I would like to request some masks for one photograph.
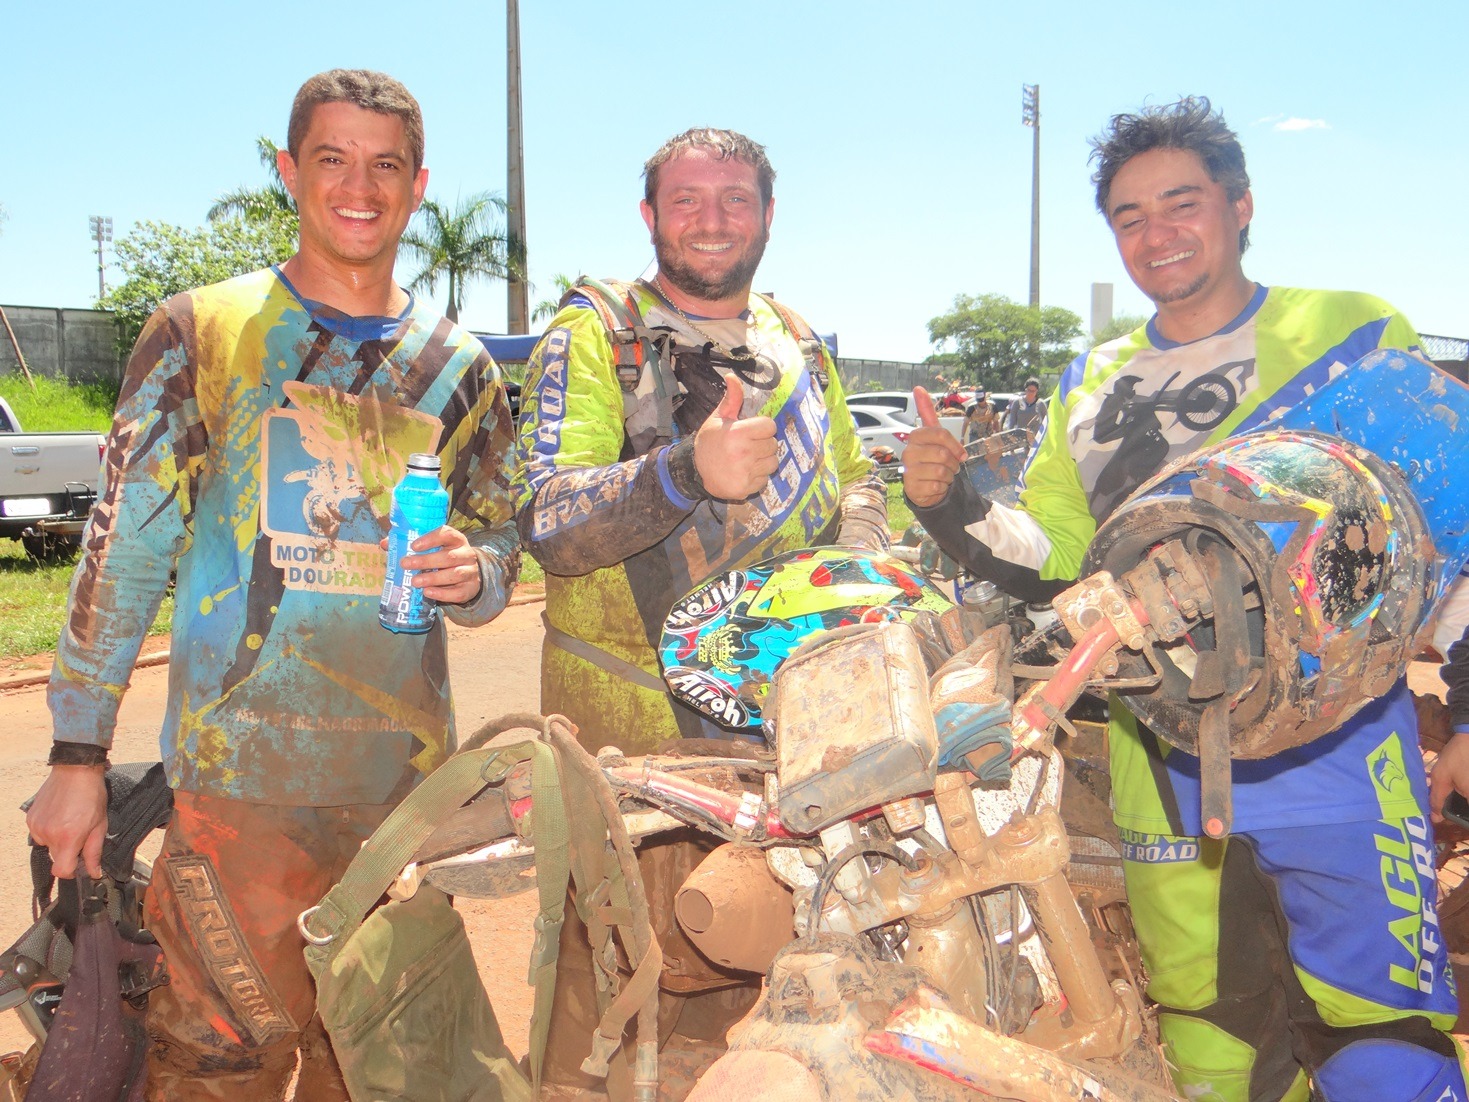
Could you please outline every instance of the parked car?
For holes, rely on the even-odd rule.
[[[1017,399],[1020,395],[1013,393],[999,393],[992,392],[987,395],[994,406],[997,413],[1003,415],[1006,409],[1011,402]]]
[[[879,416],[885,414],[892,415],[910,428],[917,424],[917,412],[911,391],[879,391],[846,395],[847,406],[854,412],[861,410]]]
[[[0,401],[0,538],[19,539],[28,555],[43,560],[71,553],[79,547],[83,528],[96,498],[105,438],[97,432],[23,433],[19,421],[4,399]]]
[[[896,413],[881,407],[865,408],[848,408],[857,426],[857,434],[865,451],[870,453],[874,447],[886,446],[900,459],[905,448],[907,439],[913,428],[913,424],[905,421]]]
[[[881,410],[892,412],[909,425],[917,425],[917,412],[911,391],[878,391],[847,395],[847,404],[852,410],[861,409],[871,411]],[[1013,392],[987,392],[987,396],[994,405],[997,412],[1002,414],[1010,402],[1019,396]],[[973,387],[959,391],[967,403],[971,401],[976,392]],[[935,394],[936,401],[942,395]]]

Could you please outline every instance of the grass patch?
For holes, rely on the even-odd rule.
[[[24,430],[28,432],[83,431],[105,432],[109,429],[118,395],[117,383],[74,384],[46,376],[36,375],[34,392],[21,374],[14,372],[0,377],[0,394],[12,409]]]
[[[899,538],[914,521],[913,513],[904,498],[901,481],[887,484],[887,497],[888,526],[895,538]]]
[[[65,623],[68,591],[76,561],[40,563],[26,556],[18,540],[0,539],[0,658],[11,659],[54,650]],[[170,630],[173,601],[171,592],[166,598],[149,635],[167,634]]]
[[[69,587],[76,560],[42,563],[27,557],[19,540],[0,539],[0,658],[15,658],[54,650],[65,622]],[[71,384],[67,380],[35,375],[35,390],[18,371],[0,376],[0,397],[4,397],[26,432],[105,431],[109,429],[117,397],[116,383]],[[150,634],[165,634],[171,629],[172,595],[168,597]]]

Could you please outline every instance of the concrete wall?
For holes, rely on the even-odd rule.
[[[117,347],[117,333],[112,314],[108,311],[8,305],[2,305],[29,369],[33,374],[61,377],[80,382],[121,379],[122,363]],[[15,351],[8,336],[0,326],[0,374],[19,371]]]

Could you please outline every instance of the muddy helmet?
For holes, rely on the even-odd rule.
[[[1430,610],[1432,537],[1402,471],[1363,448],[1317,432],[1269,430],[1227,440],[1174,463],[1138,490],[1106,520],[1089,549],[1082,571],[1125,574],[1157,544],[1177,538],[1214,572],[1213,613],[1177,643],[1155,646],[1152,657],[1162,678],[1151,688],[1125,694],[1126,704],[1162,738],[1195,754],[1206,700],[1219,695],[1219,682],[1230,695],[1229,753],[1236,758],[1265,757],[1324,735],[1394,683],[1413,654],[1413,640]],[[1119,676],[1149,679],[1156,671],[1140,652],[1122,652]]]
[[[820,632],[879,618],[907,619],[941,614],[955,605],[913,567],[885,554],[838,547],[820,547],[790,552],[713,577],[676,603],[666,618],[659,650],[664,679],[675,697],[718,725],[753,735],[760,734],[768,690],[778,667],[798,646]]]

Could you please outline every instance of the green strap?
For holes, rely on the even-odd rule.
[[[613,281],[605,282],[583,275],[562,300],[563,306],[573,294],[579,293],[591,300],[608,332],[617,364],[624,365],[624,350],[641,349],[642,359],[637,373],[624,389],[635,390],[643,368],[652,367],[657,415],[657,434],[660,439],[672,440],[674,431],[672,400],[667,369],[639,312],[634,308],[627,285]]]
[[[537,883],[540,911],[534,923],[535,940],[531,956],[528,981],[534,988],[534,996],[529,1038],[529,1051],[533,1096],[539,1098],[544,1055],[549,1033],[560,937],[570,876],[570,824],[567,816],[557,760],[548,744],[538,743],[532,766],[532,819]]]
[[[450,757],[401,802],[362,847],[339,882],[303,922],[303,931],[312,943],[307,952],[328,962],[396,878],[446,816],[519,762],[534,758],[533,768],[556,770],[551,748],[540,740],[523,740],[515,743],[473,750]],[[553,840],[557,836],[556,811],[549,809],[535,821],[537,827],[545,827]],[[554,840],[544,857],[537,846],[537,862],[554,860]],[[561,811],[560,837],[565,838],[565,811]]]
[[[326,965],[441,822],[487,784],[498,780],[514,766],[529,759],[532,765],[532,831],[540,906],[530,964],[530,981],[535,988],[530,1055],[533,1089],[538,1094],[549,1026],[560,934],[570,873],[569,841],[570,829],[560,785],[557,756],[550,745],[541,739],[523,739],[516,742],[465,750],[451,757],[403,800],[358,852],[341,881],[331,889],[302,925],[310,943],[305,951]]]

